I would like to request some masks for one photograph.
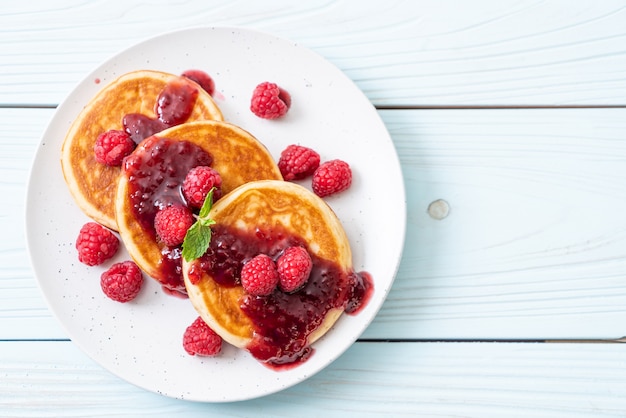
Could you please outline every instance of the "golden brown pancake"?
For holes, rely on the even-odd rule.
[[[205,322],[230,344],[247,349],[259,360],[278,367],[302,361],[310,354],[310,345],[328,331],[344,310],[351,291],[352,269],[351,249],[342,225],[332,210],[324,201],[304,187],[290,182],[269,180],[246,183],[220,199],[212,208],[210,216],[215,222],[211,244],[204,256],[192,262],[183,262],[183,273],[190,300]],[[307,249],[313,260],[313,269],[305,287],[291,294],[284,293],[278,288],[268,297],[254,297],[247,294],[240,284],[238,275],[244,262],[259,253],[265,253],[276,259],[285,247],[299,245]],[[237,267],[222,262],[226,254],[232,259]],[[223,248],[238,248],[231,253]],[[215,267],[220,261],[223,266]]]
[[[199,91],[192,112],[186,121],[205,120],[223,120],[221,112],[209,94],[192,81],[180,76],[156,71],[141,70],[125,74],[106,86],[91,100],[74,121],[63,143],[61,160],[64,176],[73,197],[84,213],[98,222],[112,229],[117,230],[115,219],[114,202],[120,168],[99,163],[95,160],[94,147],[98,135],[109,130],[124,130],[122,120],[127,114],[139,113],[151,118],[156,118],[155,104],[159,95],[168,84],[177,82],[191,85]]]
[[[173,204],[186,204],[181,196],[180,186],[190,168],[197,165],[199,160],[191,158],[192,151],[200,149],[202,155],[209,155],[211,160],[198,165],[209,165],[219,173],[222,179],[221,194],[226,194],[240,185],[254,180],[267,179],[283,180],[280,172],[270,153],[259,141],[246,131],[230,123],[218,121],[199,121],[175,126],[146,139],[126,159],[119,177],[115,208],[115,213],[120,235],[130,255],[142,270],[160,282],[166,290],[186,293],[180,269],[180,248],[169,249],[157,239],[153,223],[158,208]],[[150,197],[142,197],[142,192],[135,194],[136,186],[145,182],[154,182],[158,173],[150,172],[151,168],[145,167],[138,171],[140,160],[147,166],[163,166],[167,168],[166,179],[156,181],[157,193],[162,195],[153,203]],[[169,147],[173,150],[183,150],[181,155],[170,155],[163,151],[156,150],[163,150]],[[143,209],[143,215],[138,214],[138,203]],[[148,180],[139,178],[145,175]]]

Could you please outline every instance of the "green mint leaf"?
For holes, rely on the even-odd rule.
[[[203,203],[202,207],[199,212],[199,218],[202,219],[207,218],[210,211],[212,207],[213,201],[213,195],[215,188],[214,186],[209,192],[206,197],[204,202]]]
[[[207,218],[199,218],[197,221],[197,223],[201,224],[202,226],[209,227],[212,225],[216,224],[216,223],[213,219]]]
[[[190,227],[185,236],[182,246],[182,257],[188,262],[196,259],[202,256],[208,248],[211,240],[211,225],[215,224],[214,220],[208,217],[213,203],[213,193],[216,188],[212,188],[209,192],[200,210],[198,218],[194,224]]]
[[[182,246],[182,257],[188,262],[196,259],[202,256],[208,248],[211,240],[211,230],[209,226],[206,226],[199,222],[196,222],[190,227],[185,236]]]

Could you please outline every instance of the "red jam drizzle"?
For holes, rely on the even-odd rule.
[[[144,230],[152,234],[152,238],[156,240],[156,232],[154,228],[154,219],[158,210],[173,205],[185,205],[181,190],[181,186],[189,170],[197,166],[210,166],[213,159],[208,153],[198,146],[190,142],[156,137],[147,138],[143,145],[143,152],[135,153],[126,158],[124,162],[124,169],[129,181],[129,192],[135,217]],[[181,251],[179,247],[172,248],[162,245],[161,251],[162,257],[160,268],[162,275],[161,283],[169,290],[173,290],[186,294],[181,269]]]
[[[215,89],[215,85],[214,81],[211,76],[202,70],[191,69],[186,71],[181,74],[184,77],[186,77],[200,85],[209,95],[213,96]]]
[[[125,131],[130,135],[134,142],[138,144],[144,139],[170,127],[184,123],[188,119],[192,112],[199,92],[197,88],[190,83],[179,80],[173,80],[168,83],[160,93],[155,104],[156,119],[139,113],[133,113],[125,115],[122,121]]]
[[[255,329],[253,340],[247,348],[254,357],[273,369],[281,370],[290,368],[307,360],[314,352],[307,342],[309,335],[321,325],[327,313],[334,308],[344,309],[349,313],[355,314],[366,304],[373,291],[372,277],[367,273],[347,272],[335,263],[312,255],[313,266],[310,276],[304,287],[294,293],[288,294],[277,289],[271,295],[259,297],[247,295],[240,300],[240,308],[253,322]],[[238,286],[242,264],[258,254],[263,252],[276,260],[286,247],[296,245],[306,246],[304,241],[277,228],[271,231],[257,231],[247,234],[218,224],[213,226],[213,234],[210,246],[204,256],[195,265],[213,277],[222,286]],[[201,274],[195,270],[194,275]]]

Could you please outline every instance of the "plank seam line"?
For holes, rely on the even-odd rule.
[[[59,106],[55,104],[0,104],[0,109],[55,109]]]
[[[571,105],[373,105],[378,110],[488,110],[511,109],[626,109],[626,104],[614,105],[579,105],[573,104]],[[59,106],[56,104],[0,104],[0,109],[55,109]]]
[[[355,342],[362,343],[509,343],[514,343],[535,344],[539,343],[556,344],[617,344],[626,343],[626,337],[612,339],[431,339],[409,338],[391,338],[387,339],[365,338],[360,338]],[[0,339],[0,343],[23,342],[71,342],[71,339],[65,338],[14,338],[12,339]]]
[[[538,343],[557,344],[613,344],[626,343],[626,337],[611,339],[483,339],[444,339],[413,339],[397,338],[385,339],[363,338],[357,340],[357,342],[366,343],[523,343],[534,344]]]
[[[375,105],[376,110],[504,110],[527,109],[626,109],[626,105]]]

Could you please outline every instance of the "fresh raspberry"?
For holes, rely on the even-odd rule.
[[[143,282],[143,276],[139,267],[132,261],[125,261],[113,265],[101,275],[101,287],[106,296],[115,301],[123,303],[133,300],[138,294],[141,289]]]
[[[198,317],[185,331],[183,337],[183,346],[186,352],[191,355],[206,356],[212,356],[216,355],[221,351],[222,343],[222,338],[207,325],[201,317]]]
[[[193,215],[189,209],[180,205],[166,207],[156,213],[154,224],[156,232],[160,240],[168,247],[174,247],[182,244],[187,231],[191,227],[195,221]]]
[[[289,293],[297,290],[305,284],[309,277],[312,267],[312,260],[307,250],[299,246],[288,247],[276,261],[277,269],[279,277],[279,285],[282,290]]]
[[[320,161],[320,155],[315,151],[307,147],[293,144],[288,146],[282,152],[278,162],[278,166],[284,179],[288,181],[293,180],[302,179],[313,174],[315,170],[319,167]]]
[[[215,85],[214,81],[210,76],[210,75],[201,70],[191,69],[182,73],[181,75],[195,82],[201,86],[208,94],[212,96],[215,89]]]
[[[119,247],[119,240],[111,231],[99,224],[94,222],[87,222],[80,230],[75,244],[78,251],[78,255],[79,261],[89,266],[99,265],[114,256]]]
[[[269,82],[263,82],[254,89],[252,96],[250,110],[256,115],[265,119],[276,119],[286,114],[291,104],[291,98],[288,92],[279,87],[277,84]]]
[[[312,185],[312,189],[314,193],[321,197],[323,197],[346,190],[350,187],[352,180],[352,173],[350,167],[345,161],[335,159],[321,164],[313,174]]]
[[[95,159],[100,163],[112,166],[120,166],[124,158],[134,150],[136,145],[128,133],[121,130],[111,130],[101,133],[97,138],[94,147]]]
[[[213,193],[213,201],[218,200],[221,196],[221,188],[222,180],[220,174],[209,166],[198,166],[191,169],[184,180],[182,188],[183,194],[189,205],[196,208],[201,208],[210,190],[214,187],[216,188]]]
[[[263,296],[271,294],[274,290],[279,282],[279,278],[274,261],[268,256],[264,254],[260,254],[249,260],[242,268],[241,273],[241,282],[244,289],[250,294],[254,296]]]

